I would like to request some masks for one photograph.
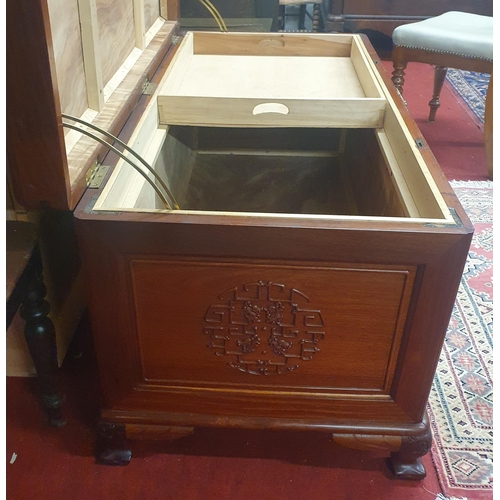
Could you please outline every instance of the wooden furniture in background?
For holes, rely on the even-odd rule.
[[[326,32],[358,32],[368,30],[378,31],[390,37],[397,26],[422,20],[428,17],[436,16],[451,10],[455,10],[489,16],[493,15],[493,0],[422,0],[418,1],[408,0],[325,0],[323,15]]]
[[[493,17],[458,12],[449,12],[439,16],[409,25],[397,27],[393,34],[394,47],[392,53],[393,67],[392,80],[399,92],[403,93],[405,69],[408,62],[418,62],[430,64],[435,66],[434,86],[430,103],[429,122],[434,122],[440,103],[439,98],[448,68],[452,68],[483,73],[492,74],[493,70]],[[492,115],[491,111],[493,87],[491,77],[486,97],[485,130],[485,142],[487,150],[487,165],[489,176],[493,177],[492,148]]]
[[[299,6],[298,23],[298,31],[306,31],[305,20],[307,13],[307,5],[312,5],[313,9],[311,18],[312,24],[312,32],[316,32],[320,31],[322,27],[321,14],[321,8],[322,0],[318,1],[312,0],[279,0],[279,30],[285,30],[286,26],[287,7],[294,6]]]
[[[60,385],[54,325],[48,316],[50,309],[49,303],[45,300],[46,288],[43,281],[42,268],[42,263],[37,241],[36,227],[29,222],[6,221],[6,312],[7,328],[9,327],[18,309],[25,323],[24,334],[37,373],[41,402],[48,415],[50,425],[57,427],[64,425],[65,421],[62,415],[61,407],[63,398]]]

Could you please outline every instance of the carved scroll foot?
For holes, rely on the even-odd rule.
[[[424,434],[416,436],[405,436],[402,438],[401,447],[399,451],[391,453],[389,465],[394,475],[397,479],[412,480],[423,480],[426,476],[426,471],[420,458],[430,451],[432,440],[432,434],[429,427]]]
[[[106,422],[100,422],[98,430],[98,437],[96,449],[96,462],[105,465],[116,465],[121,466],[126,465],[130,462],[132,454],[126,436],[125,425],[117,424]]]

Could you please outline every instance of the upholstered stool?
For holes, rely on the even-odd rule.
[[[305,20],[307,4],[313,4],[312,23],[312,31],[315,32],[319,31],[321,15],[320,11],[322,0],[279,0],[279,18],[280,30],[284,30],[286,21],[286,6],[299,5],[299,18],[298,27],[299,31],[305,31]]]
[[[483,16],[461,12],[452,11],[441,15],[418,22],[397,27],[393,33],[393,48],[392,57],[394,69],[392,81],[402,95],[404,80],[404,71],[408,62],[421,62],[435,65],[434,86],[433,95],[430,104],[429,122],[434,122],[437,110],[440,104],[439,97],[446,75],[448,67],[471,71],[491,74],[493,70],[493,17]],[[491,110],[493,88],[491,76],[486,98],[485,129],[488,168],[492,174],[492,121]]]

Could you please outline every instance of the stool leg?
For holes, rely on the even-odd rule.
[[[434,75],[434,87],[432,99],[429,103],[430,110],[429,117],[428,121],[432,123],[435,121],[436,112],[440,105],[439,99],[442,88],[447,72],[447,67],[437,66],[436,65]]]
[[[41,258],[37,247],[33,256],[35,268],[35,274],[28,286],[26,297],[20,308],[20,315],[25,321],[24,335],[37,373],[38,381],[42,404],[47,412],[50,425],[58,428],[66,423],[62,415],[61,406],[63,398],[60,388],[59,371],[57,360],[55,331],[54,326],[48,315],[50,308],[49,303],[45,300],[46,288],[43,282]]]
[[[286,14],[284,5],[279,5],[278,10],[278,30],[284,30],[285,28],[285,16]]]
[[[298,29],[301,30],[305,30],[305,25],[306,11],[307,5],[303,4],[299,6],[299,16]]]
[[[392,73],[392,81],[396,88],[402,97],[403,91],[404,80],[405,70],[407,65],[407,61],[405,60],[404,51],[403,47],[395,46],[392,52],[393,67],[394,69]]]
[[[313,6],[312,28],[313,33],[314,32],[318,32],[320,27],[320,11],[321,5],[317,3],[316,2]]]

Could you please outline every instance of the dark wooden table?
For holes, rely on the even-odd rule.
[[[55,334],[54,326],[48,315],[50,308],[49,303],[45,300],[46,288],[43,281],[42,270],[42,263],[37,241],[36,227],[29,222],[7,221],[6,230],[6,317],[8,328],[18,309],[25,322],[24,335],[37,372],[41,402],[47,413],[50,425],[57,427],[64,425],[65,421],[62,415],[61,406],[63,397],[60,387]]]

